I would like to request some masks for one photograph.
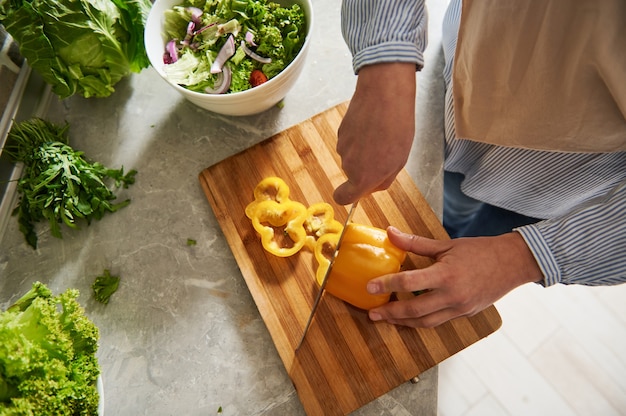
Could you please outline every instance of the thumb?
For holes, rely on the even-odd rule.
[[[402,250],[409,251],[415,254],[433,258],[437,257],[442,252],[448,248],[448,244],[444,241],[436,240],[412,234],[405,233],[392,226],[388,226],[387,232],[390,242]]]
[[[347,205],[357,200],[360,196],[359,190],[349,181],[347,181],[337,187],[334,192],[333,197],[336,203],[342,205]]]

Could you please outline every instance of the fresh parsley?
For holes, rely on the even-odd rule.
[[[61,126],[39,118],[33,118],[14,125],[10,131],[5,152],[16,161],[24,164],[22,175],[18,182],[17,190],[20,195],[18,205],[13,211],[13,215],[17,215],[20,230],[24,235],[28,244],[37,249],[37,235],[34,229],[36,222],[47,220],[53,237],[61,238],[61,223],[71,228],[78,228],[77,220],[83,219],[88,225],[93,219],[99,220],[108,212],[114,212],[129,204],[130,200],[114,203],[116,196],[104,181],[108,178],[113,179],[116,187],[127,187],[134,182],[137,171],[132,170],[125,174],[122,169],[110,169],[97,162],[91,162],[85,159],[83,152],[74,150],[68,143],[69,123]]]
[[[117,276],[111,275],[109,269],[105,269],[102,275],[97,276],[92,286],[94,292],[94,296],[97,301],[104,304],[108,304],[109,301],[112,294],[116,292],[119,286],[120,278],[121,277]]]

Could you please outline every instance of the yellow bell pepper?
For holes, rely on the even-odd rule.
[[[305,244],[307,235],[303,225],[307,215],[307,211],[305,206],[298,202],[289,200],[280,203],[273,200],[266,200],[257,203],[251,213],[252,224],[255,230],[260,234],[262,244],[265,250],[279,257],[286,257],[296,254]]]
[[[333,295],[356,307],[367,310],[377,307],[389,302],[391,295],[372,295],[367,292],[366,285],[373,278],[387,274],[398,272],[406,257],[406,252],[393,245],[388,239],[386,231],[378,228],[361,224],[350,223],[347,227],[326,285],[326,290]],[[338,242],[339,234],[326,234],[319,238],[315,250],[315,256],[319,264],[316,275],[317,282],[321,285],[325,274],[330,264],[333,252]]]
[[[290,190],[287,184],[280,177],[266,177],[258,183],[254,190],[254,201],[247,205],[245,212],[247,217],[251,220],[258,203],[264,201],[274,201],[281,203],[290,201]]]
[[[316,243],[323,235],[336,233],[337,234],[341,233],[344,224],[334,219],[334,211],[331,205],[325,202],[321,202],[311,205],[307,210],[307,217],[304,223],[304,227],[307,234],[307,238],[306,245],[309,249],[314,250]]]
[[[299,202],[290,199],[289,186],[279,177],[266,177],[256,186],[254,192],[254,199],[245,209],[246,216],[251,220],[254,228],[261,237],[261,241],[265,250],[279,257],[287,257],[295,254],[305,246],[313,250],[318,264],[316,279],[321,284],[344,226],[334,218],[334,212],[331,205],[323,202],[314,204],[307,208]],[[375,277],[399,271],[407,253],[396,247],[389,241],[385,230],[361,224],[352,223],[347,226],[340,249],[335,260],[326,288],[329,293],[359,308],[368,310],[389,302],[390,295],[370,295],[366,290],[367,282]]]

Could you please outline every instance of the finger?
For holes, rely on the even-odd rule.
[[[371,294],[385,294],[395,292],[413,292],[438,288],[442,282],[449,281],[452,277],[450,274],[450,269],[441,263],[435,263],[425,268],[401,271],[401,272],[384,275],[371,279],[367,284],[366,289]]]
[[[435,296],[431,291],[417,296],[410,299],[394,301],[370,310],[371,313],[380,317],[379,319],[390,320],[397,320],[421,318],[449,307],[449,305],[441,302],[441,296]]]
[[[335,190],[333,196],[335,202],[341,205],[347,205],[359,199],[362,195],[363,191],[359,189],[350,181],[346,181],[346,182],[338,186]]]
[[[382,191],[386,190],[392,185],[395,180],[397,173],[395,173],[382,182],[377,186],[375,190],[378,191]]]
[[[358,186],[349,180],[337,187],[333,194],[333,198],[339,205],[347,205],[373,192],[386,190],[394,182],[394,178],[386,180],[379,185],[375,185],[370,188],[363,186]]]
[[[366,286],[366,290],[373,295],[377,295],[386,294],[394,292],[413,292],[421,290],[428,289],[427,283],[426,273],[423,273],[424,269],[412,270],[389,274],[370,279]]]
[[[396,246],[402,249],[420,255],[435,258],[450,247],[450,241],[435,240],[413,234],[405,233],[393,226],[389,226],[387,229],[387,233],[390,241]]]

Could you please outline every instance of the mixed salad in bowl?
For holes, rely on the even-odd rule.
[[[164,74],[169,81],[192,91],[211,94],[220,94],[244,91],[259,85],[279,74],[297,55],[303,46],[306,35],[306,20],[302,8],[297,4],[287,7],[265,0],[186,0],[181,4],[165,11],[163,31],[168,40],[163,54]]]

